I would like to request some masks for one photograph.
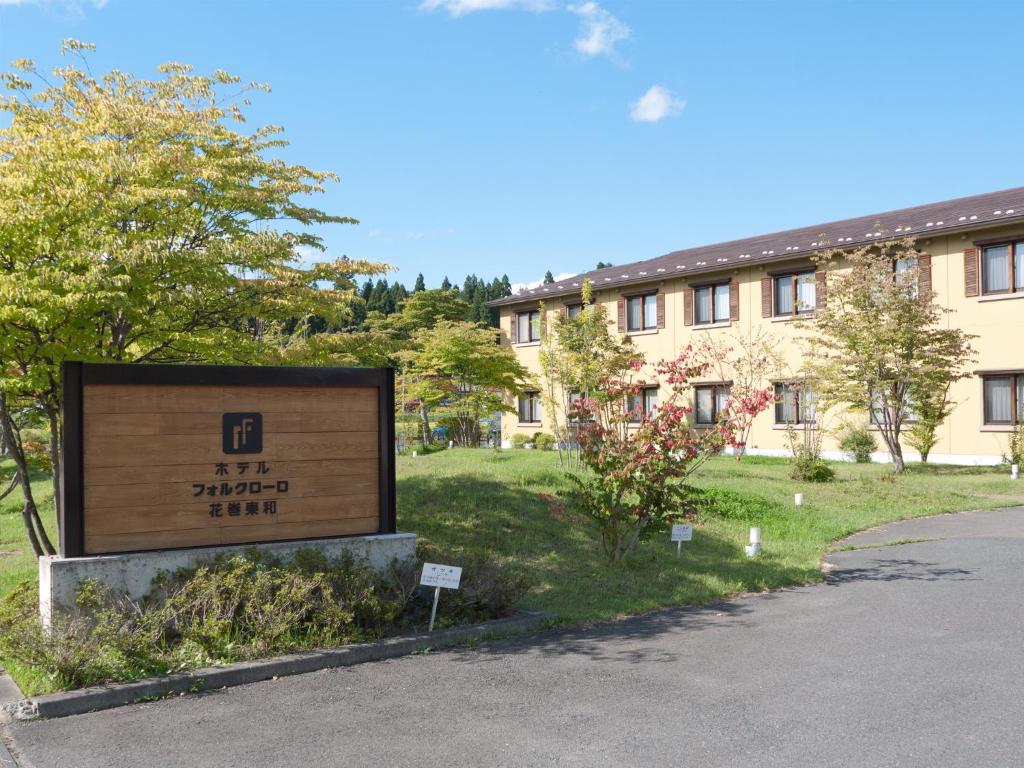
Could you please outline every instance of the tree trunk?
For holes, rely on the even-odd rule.
[[[0,394],[0,452],[9,456],[14,460],[16,469],[15,478],[22,489],[24,501],[22,514],[27,536],[36,556],[57,554],[49,538],[39,516],[32,491],[30,474],[21,441],[20,431],[10,415],[5,395]]]
[[[420,414],[421,434],[422,440],[424,447],[430,443],[430,430],[429,413],[425,404],[421,403],[419,410]]]
[[[52,482],[54,493],[54,507],[57,519],[59,523],[63,506],[62,479],[62,440],[60,416],[58,409],[53,406],[46,406],[46,414],[49,422],[50,434],[50,443],[49,448],[52,470]]]

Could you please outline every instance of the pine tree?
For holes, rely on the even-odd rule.
[[[554,277],[549,269],[545,274],[543,281],[545,285],[551,284],[555,282]]]
[[[422,273],[419,273],[416,279],[413,291],[414,293],[426,290],[424,277]]]
[[[441,286],[440,286],[442,290],[449,290],[453,287],[449,279],[446,274],[443,280]]]
[[[497,298],[505,297],[512,295],[512,290],[510,280],[507,274],[504,274],[501,279],[501,292]]]

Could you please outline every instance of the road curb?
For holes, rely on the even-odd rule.
[[[265,659],[205,668],[127,683],[118,683],[44,695],[9,704],[4,707],[15,719],[55,718],[91,712],[164,697],[173,694],[196,693],[201,691],[241,685],[274,678],[398,657],[427,649],[439,649],[473,641],[528,632],[554,616],[546,612],[522,610],[512,617],[427,633],[386,639],[376,642],[292,654]]]

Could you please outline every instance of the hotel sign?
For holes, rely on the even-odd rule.
[[[66,363],[64,373],[63,509],[60,522],[60,551],[66,557],[133,551],[251,543],[394,532],[394,378],[391,369],[223,367]]]

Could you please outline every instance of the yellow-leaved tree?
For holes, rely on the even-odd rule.
[[[355,276],[382,273],[387,265],[341,258],[309,264],[309,256],[325,249],[313,226],[357,223],[352,218],[329,214],[305,203],[336,176],[284,161],[275,155],[286,143],[275,125],[242,131],[249,93],[269,90],[221,71],[201,76],[185,64],[163,64],[156,79],[142,79],[116,70],[94,77],[87,62],[91,46],[67,40],[62,50],[70,62],[45,78],[28,59],[17,61],[0,79],[5,91],[0,104],[11,120],[0,132],[0,447],[13,458],[24,495],[26,531],[37,553],[54,551],[39,519],[28,478],[31,460],[21,433],[26,419],[39,418],[48,430],[56,505],[61,504],[61,364],[66,361],[265,363],[304,362],[307,353],[323,361],[325,349],[345,351],[345,362],[359,362],[344,343],[308,345],[307,322],[315,316],[343,326],[357,301]]]

